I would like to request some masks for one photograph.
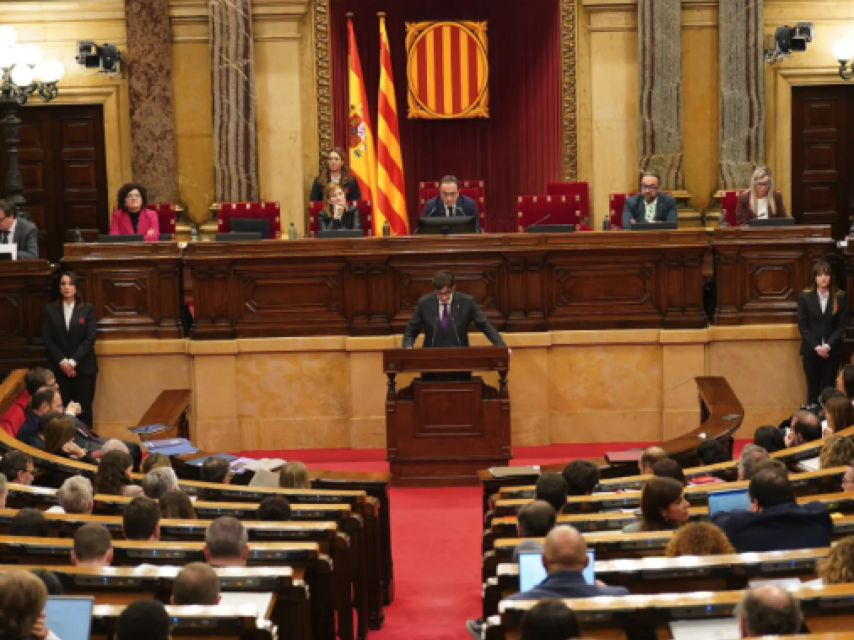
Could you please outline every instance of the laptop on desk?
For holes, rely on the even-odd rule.
[[[51,596],[47,598],[45,607],[46,625],[60,640],[89,640],[91,628],[92,614],[94,597],[67,597]]]
[[[654,231],[677,230],[677,222],[636,222],[630,225],[630,229],[633,231]]]
[[[749,510],[750,502],[747,489],[740,489],[738,490],[733,490],[712,492],[708,494],[708,507],[709,517],[720,511],[745,510]]]

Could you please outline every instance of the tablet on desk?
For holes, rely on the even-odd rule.
[[[547,577],[547,573],[542,561],[542,553],[526,553],[524,552],[519,554],[519,566],[520,588],[521,592],[527,591],[533,588],[542,582]],[[587,550],[588,562],[587,566],[583,571],[583,575],[584,579],[587,584],[595,584],[595,571],[594,567],[595,559],[595,551]]]
[[[51,596],[47,598],[45,608],[46,626],[51,631],[61,640],[89,640],[94,598],[90,597],[67,597]]]
[[[744,510],[749,509],[750,503],[747,489],[734,490],[708,493],[708,508],[709,516],[721,511]]]

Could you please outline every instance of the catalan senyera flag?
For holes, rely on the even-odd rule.
[[[406,24],[407,34],[406,38],[409,118],[439,119],[489,117],[488,107],[489,93],[488,89],[487,22],[423,22]]]
[[[371,127],[363,74],[358,53],[352,21],[348,18],[348,56],[349,118],[348,125],[349,167],[352,175],[357,179],[362,199],[375,202],[377,180],[376,175],[377,166],[374,139]]]
[[[394,235],[409,235],[409,227],[406,209],[403,166],[390,52],[384,18],[380,17],[380,66],[378,136],[377,194],[374,209],[373,223],[375,235],[381,235],[384,222],[388,221]]]

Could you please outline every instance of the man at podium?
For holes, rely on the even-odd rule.
[[[404,331],[403,348],[413,348],[415,340],[423,327],[425,331],[424,347],[469,347],[468,328],[472,322],[487,337],[494,346],[506,346],[502,338],[477,305],[473,297],[459,292],[455,292],[455,278],[450,271],[444,270],[436,273],[433,278],[434,293],[423,296],[418,302],[415,310]]]

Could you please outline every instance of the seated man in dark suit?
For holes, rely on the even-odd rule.
[[[18,431],[16,437],[20,442],[44,450],[44,443],[42,438],[37,438],[42,432],[40,424],[41,417],[48,413],[62,414],[62,402],[59,392],[49,388],[42,388],[31,396],[24,423]]]
[[[7,200],[0,200],[0,245],[13,244],[17,246],[17,260],[39,259],[38,234],[37,227],[32,223],[24,219],[17,218],[15,205]]]
[[[459,181],[453,176],[445,176],[440,183],[440,194],[426,202],[423,212],[421,217],[441,217],[474,216],[477,233],[481,233],[478,211],[476,202],[470,198],[460,194]]]
[[[513,562],[519,562],[519,553],[543,552],[544,544],[535,538],[544,538],[554,527],[556,523],[556,511],[546,502],[542,500],[535,500],[521,507],[517,516],[518,537],[525,538],[513,549]]]
[[[590,495],[599,483],[600,475],[598,467],[588,460],[574,460],[567,465],[562,472],[562,476],[565,482],[568,496],[577,496]]]
[[[632,224],[639,222],[648,223],[659,222],[677,222],[677,205],[674,197],[660,192],[660,177],[654,173],[647,172],[642,175],[640,186],[641,193],[627,198],[624,206],[622,218],[622,230],[629,230]]]
[[[552,506],[559,514],[567,503],[567,486],[562,475],[556,472],[543,472],[539,478],[535,486],[535,500],[541,500],[546,502]]]
[[[627,595],[628,591],[623,587],[612,587],[586,584],[582,573],[589,561],[586,542],[581,534],[571,526],[556,526],[546,537],[543,562],[548,574],[544,581],[527,592],[520,592],[509,597],[510,600],[538,600],[546,598],[583,598],[601,596],[616,596]]]
[[[763,468],[755,474],[749,485],[750,509],[715,513],[710,520],[725,532],[738,553],[825,547],[831,546],[833,523],[825,505],[818,502],[801,505],[797,504],[787,474],[776,468]]]

